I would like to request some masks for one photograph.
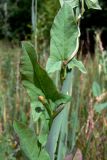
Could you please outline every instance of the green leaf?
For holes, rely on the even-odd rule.
[[[41,90],[37,88],[34,84],[26,80],[23,81],[23,85],[27,90],[27,92],[30,98],[31,102],[31,114],[34,122],[36,122],[40,117],[43,112],[44,108],[43,104],[38,100],[38,97],[41,96],[45,97],[45,96],[41,91]]]
[[[40,155],[38,159],[39,160],[51,160],[48,154],[45,150],[42,149],[40,153]]]
[[[48,60],[46,67],[47,72],[49,73],[54,72],[61,69],[61,65],[63,61],[68,59],[69,57],[74,51],[77,45],[77,41],[79,34],[79,32],[77,24],[75,19],[73,9],[72,11],[72,6],[68,3],[64,3],[62,7],[59,11],[56,17],[55,16],[54,22],[52,26],[51,33],[50,51],[50,58]]]
[[[73,8],[79,5],[79,0],[68,0],[70,1],[66,0],[59,0],[62,7],[64,3],[68,3],[72,5],[72,9]]]
[[[94,110],[99,113],[100,113],[105,109],[107,109],[107,102],[104,103],[98,104],[97,103],[94,107]]]
[[[44,108],[42,103],[38,101],[34,101],[36,102],[31,102],[31,113],[33,121],[36,122],[41,116],[45,109]]]
[[[19,122],[14,121],[16,122],[14,122],[14,127],[15,131],[18,135],[20,139],[20,144],[22,149],[29,160],[36,160],[34,159],[40,160],[44,159],[45,160],[50,160],[48,153],[44,150],[46,149],[42,149],[41,152],[37,145],[37,140],[35,134],[28,128],[23,124]]]
[[[30,53],[34,53],[35,55],[35,51],[33,45],[30,43],[28,41],[25,47],[22,43],[23,55],[21,57],[21,68],[20,66],[21,70],[20,68],[21,76],[22,80],[27,80],[33,83],[34,83],[34,73],[32,64],[27,53],[29,52]]]
[[[99,84],[95,81],[94,81],[92,86],[92,90],[93,94],[95,97],[101,95],[101,89]]]
[[[72,152],[76,144],[76,138],[79,126],[78,128],[79,124],[78,114],[79,106],[76,108],[77,109],[72,111],[71,120],[72,128],[71,141],[72,144],[71,147],[72,145],[71,150]]]
[[[98,0],[87,0],[85,1],[88,8],[91,9],[89,8],[96,9],[101,9],[100,5],[99,4]]]
[[[4,160],[5,158],[5,154],[0,153],[0,156],[1,160]]]
[[[38,139],[41,145],[44,146],[45,146],[45,145],[47,141],[47,134],[42,134],[40,135],[39,135]]]
[[[64,109],[63,110],[61,114],[62,114],[62,118],[61,116],[59,120],[58,118],[58,121],[62,121],[61,126],[59,137],[58,143],[59,141],[59,143],[57,147],[58,149],[58,153],[57,160],[64,159],[66,151],[67,151],[67,142],[68,130],[67,126],[68,128],[68,120],[70,104],[69,102],[68,104],[66,104]],[[63,93],[67,93],[68,95],[72,95],[72,89],[73,77],[73,73],[71,70],[69,73],[68,71],[66,78],[63,83],[62,90]]]
[[[64,157],[63,157],[65,153],[66,147],[66,142],[67,130],[66,126],[67,128],[68,115],[69,115],[67,111],[69,110],[70,104],[69,102],[68,104],[66,104],[63,110],[57,115],[53,121],[50,131],[47,142],[46,148],[50,156],[51,160],[54,160],[56,155],[55,154],[56,150],[58,150],[57,160],[64,159]],[[63,84],[62,91],[64,93],[66,93],[70,95],[71,94],[72,86],[72,82],[71,84],[73,77],[72,71],[71,73],[70,71],[67,75],[66,79],[65,79]]]
[[[68,68],[72,68],[76,67],[83,73],[87,73],[87,72],[82,62],[77,60],[78,59],[74,58],[68,63]]]
[[[42,91],[38,88],[32,83],[26,80],[23,80],[23,85],[27,90],[27,92],[32,102],[33,101],[38,101],[38,96],[42,96],[45,97],[45,96]]]
[[[16,122],[14,122],[14,127],[15,131],[20,139],[20,143],[21,147],[25,154],[29,159],[30,160],[34,160],[38,158],[39,150],[37,144],[37,142],[35,134],[23,124],[19,122],[14,121]]]
[[[55,152],[57,147],[57,143],[59,138],[61,128],[63,117],[63,110],[53,121],[53,123],[49,134],[46,146],[46,149],[50,156],[51,160],[54,160],[55,158]]]
[[[66,143],[67,145],[66,139],[67,141],[67,136],[68,128],[67,130],[68,124],[68,114],[69,116],[68,112],[69,104],[66,104],[66,106],[62,112],[63,112],[63,117],[61,127],[59,138],[58,152],[57,159],[58,160],[64,159],[66,151],[67,151],[67,146]]]
[[[61,61],[57,61],[53,56],[53,58],[51,57],[49,58],[48,59],[48,63],[47,61],[46,69],[48,73],[52,73],[56,71],[57,70],[61,70],[62,61],[61,63]]]
[[[31,83],[35,85],[35,91],[34,93],[32,92],[31,94],[38,94],[38,96],[40,92],[40,96],[44,94],[46,99],[48,100],[52,100],[52,101],[57,103],[59,105],[62,103],[67,103],[70,99],[70,97],[66,95],[64,95],[58,92],[56,87],[52,80],[51,79],[48,75],[46,71],[38,64],[36,54],[34,50],[31,46],[32,46],[31,44],[27,42],[23,42],[22,44],[24,52],[24,57],[24,58],[22,58],[23,69],[21,73],[25,75],[23,78],[23,80],[29,80],[29,75],[25,73],[28,73],[27,67],[23,67],[28,65],[26,64],[29,63],[32,67],[31,73],[33,77],[33,81],[29,81],[31,82],[33,82]],[[28,62],[23,59],[26,57],[26,55],[30,57],[29,58],[31,62],[31,65],[28,59],[27,57]],[[30,91],[29,85],[27,85],[28,91]],[[24,85],[26,85],[25,83],[24,81]],[[32,86],[31,89],[32,91]],[[24,60],[24,63],[23,61]],[[31,96],[32,98],[32,95]],[[34,98],[34,95],[33,96]]]

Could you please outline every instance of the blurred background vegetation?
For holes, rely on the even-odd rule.
[[[28,125],[30,113],[29,107],[30,103],[26,93],[21,84],[20,75],[21,40],[29,40],[33,41],[33,37],[32,20],[32,0],[1,0],[0,3],[0,160],[24,160],[26,159],[23,154],[20,150],[18,138],[17,137],[13,130],[12,124],[14,119],[19,119]],[[88,144],[86,139],[84,138],[84,124],[87,120],[88,115],[89,111],[88,108],[91,99],[94,99],[92,93],[92,86],[95,80],[100,86],[102,91],[106,92],[107,88],[106,63],[101,55],[101,51],[97,45],[95,45],[95,59],[88,59],[88,64],[86,59],[81,59],[83,60],[88,72],[88,75],[82,76],[77,70],[77,74],[75,76],[76,82],[73,89],[72,111],[75,110],[75,106],[79,106],[79,120],[77,124],[78,128],[81,128],[83,125],[83,129],[79,135],[80,139],[78,139],[77,145],[86,156],[85,159],[88,160],[107,160],[107,115],[105,109],[102,114],[95,115],[94,119],[96,119],[95,130],[94,128],[91,144]],[[37,5],[37,45],[38,53],[40,56],[40,60],[41,64],[45,66],[46,60],[49,54],[50,29],[54,18],[60,6],[58,0],[43,0],[38,0]],[[107,2],[104,0],[99,0],[100,4],[102,8],[102,11],[88,11],[83,17],[83,21],[81,24],[82,40],[86,39],[86,31],[90,29],[94,30],[102,31],[102,29],[107,30]],[[104,48],[106,53],[107,42],[106,39],[107,35],[105,35],[104,43],[106,47]],[[69,136],[71,136],[72,132],[72,127],[70,125]],[[85,52],[89,52],[87,45],[85,45]],[[99,66],[103,66],[101,71],[99,71]],[[106,102],[107,100],[107,96],[103,101]],[[77,95],[79,98],[77,101]],[[77,94],[77,89],[79,91]]]

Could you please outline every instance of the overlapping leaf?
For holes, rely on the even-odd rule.
[[[40,150],[38,146],[37,145],[37,140],[35,135],[33,131],[28,128],[23,124],[19,122],[14,122],[14,127],[15,131],[20,139],[20,144],[22,149],[29,160],[37,160],[35,159],[40,160],[44,159],[42,158],[45,157],[44,160],[50,160],[48,153],[43,149],[40,154]]]
[[[34,95],[35,93],[35,102],[38,98],[38,96],[42,96],[41,95],[48,100],[52,100],[52,101],[57,103],[57,105],[68,102],[70,99],[70,97],[62,94],[57,91],[56,87],[51,79],[48,75],[46,71],[38,64],[36,55],[35,51],[33,47],[30,43],[26,42],[23,42],[22,46],[24,51],[24,55],[22,57],[21,61],[22,67],[21,71],[23,83],[24,85],[27,89],[29,93],[31,98],[34,97],[33,93]],[[33,84],[28,84],[27,80],[28,81],[32,83]]]
[[[38,146],[37,145],[37,141],[35,136],[33,132],[24,125],[23,124],[18,122],[14,122],[14,126],[15,132],[16,132],[20,139],[20,143],[21,147],[25,154],[29,159],[29,160],[33,160],[37,159],[39,152]]]
[[[64,109],[58,114],[53,121],[53,124],[52,124],[50,132],[48,138],[46,147],[51,159],[52,160],[54,160],[56,156],[55,154],[56,150],[58,150],[57,159],[58,160],[63,159],[64,157],[65,152],[66,148],[66,142],[67,132],[67,128],[66,128],[68,124],[68,111],[70,104],[69,102],[68,104],[66,104]],[[67,76],[63,84],[62,91],[63,93],[67,93],[67,94],[71,95],[72,85],[72,83],[71,82],[73,77],[72,72],[69,72],[67,75]]]
[[[51,35],[50,52],[50,56],[47,63],[46,69],[49,73],[54,71],[59,70],[61,69],[61,65],[62,61],[67,60],[69,56],[73,53],[77,45],[77,39],[79,35],[79,33],[76,21],[75,22],[74,14],[72,8],[72,6],[68,3],[64,3],[62,7],[59,11],[56,17],[55,18],[51,31]]]

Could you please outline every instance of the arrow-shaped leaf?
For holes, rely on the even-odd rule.
[[[72,68],[76,67],[83,73],[87,73],[86,69],[84,65],[81,61],[79,61],[75,58],[73,58],[68,64],[68,68]]]
[[[52,100],[52,101],[57,103],[57,105],[60,105],[61,103],[65,103],[69,101],[70,99],[70,97],[66,95],[62,95],[64,94],[58,92],[55,85],[51,79],[48,75],[46,71],[38,64],[36,54],[34,49],[32,45],[28,42],[23,42],[22,45],[22,47],[24,51],[24,55],[22,57],[22,62],[21,60],[22,68],[21,72],[24,84],[28,90],[33,88],[28,88],[31,86],[26,85],[24,80],[27,80],[34,84],[34,85],[38,91],[35,91],[35,99],[36,101],[36,96],[38,96],[39,92],[41,97],[41,94],[45,96],[44,98]],[[29,69],[27,66],[28,63]],[[26,58],[26,62],[25,60]],[[41,93],[40,92],[41,90]]]
[[[50,58],[48,60],[47,64],[46,69],[48,73],[56,71],[61,69],[61,64],[63,61],[68,59],[69,57],[74,51],[77,45],[77,41],[79,34],[79,33],[76,21],[74,15],[74,13],[72,7],[69,3],[64,3],[62,7],[59,11],[56,17],[55,18],[51,31],[51,35],[50,52]]]

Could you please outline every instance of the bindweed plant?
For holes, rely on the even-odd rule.
[[[48,59],[46,66],[46,70],[42,68],[38,62],[38,56],[34,47],[30,42],[22,42],[23,54],[21,58],[21,73],[22,81],[23,85],[26,89],[30,98],[31,104],[31,116],[29,129],[25,124],[17,121],[14,122],[14,128],[20,140],[20,145],[26,156],[30,160],[53,160],[74,159],[76,155],[80,155],[78,159],[82,160],[82,155],[80,151],[76,145],[77,138],[76,138],[78,115],[78,106],[72,115],[73,121],[72,133],[71,137],[72,141],[69,141],[68,133],[69,129],[69,114],[71,110],[70,102],[72,101],[72,90],[73,82],[75,74],[75,66],[82,72],[87,74],[87,72],[82,62],[77,60],[76,57],[79,47],[80,30],[79,28],[81,17],[85,11],[85,9],[91,9],[89,8],[97,9],[101,9],[99,5],[97,0],[61,0],[60,1],[61,6],[54,20],[51,31],[50,52],[50,56]],[[68,147],[70,142],[71,149]],[[56,77],[53,80],[52,77]]]

